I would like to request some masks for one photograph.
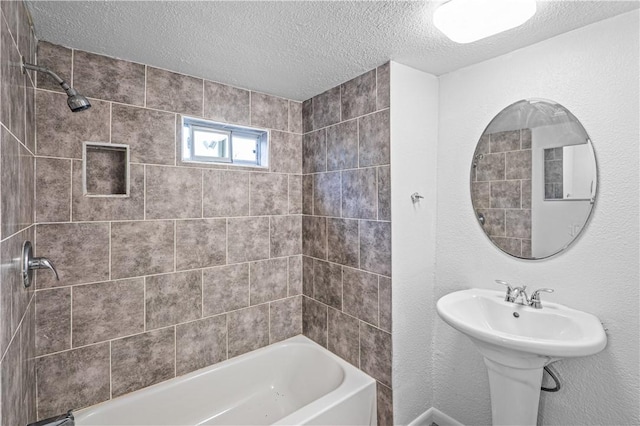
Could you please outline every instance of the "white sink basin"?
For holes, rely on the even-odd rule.
[[[607,338],[599,319],[591,314],[572,309],[559,304],[543,301],[543,309],[538,309],[504,301],[505,292],[480,289],[470,289],[451,293],[439,299],[437,303],[437,311],[442,319],[457,330],[475,339],[503,348],[556,359],[560,358],[592,355],[598,353],[606,346]]]
[[[598,318],[593,315],[543,300],[541,309],[504,301],[505,291],[470,289],[447,294],[437,301],[437,311],[441,318],[451,326],[469,337],[483,356],[488,373],[492,410],[493,425],[536,425],[543,367],[562,358],[592,355],[604,349],[607,342],[606,334]]]

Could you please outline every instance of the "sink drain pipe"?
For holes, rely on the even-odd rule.
[[[548,388],[543,386],[542,385],[541,390],[547,392],[557,392],[561,389],[561,385],[559,380],[556,375],[549,367],[550,366],[544,366],[544,371],[551,377],[555,384],[555,387],[551,388]]]

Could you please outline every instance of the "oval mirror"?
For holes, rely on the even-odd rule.
[[[471,168],[471,198],[476,217],[484,232],[497,247],[515,257],[526,259],[539,259],[549,257],[566,249],[578,236],[586,226],[596,199],[597,181],[597,164],[592,144],[585,130],[578,120],[563,106],[551,101],[532,99],[519,101],[502,110],[489,124],[480,138],[473,156]]]

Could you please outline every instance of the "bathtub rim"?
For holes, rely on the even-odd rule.
[[[361,370],[304,335],[297,335],[292,337],[194,371],[137,390],[96,404],[73,411],[77,423],[89,418],[93,415],[131,398],[138,398],[147,394],[152,395],[168,385],[168,381],[173,386],[199,376],[211,373],[230,366],[257,358],[266,353],[289,346],[296,346],[309,347],[321,352],[339,365],[343,370],[344,376],[339,384],[332,390],[273,423],[273,425],[287,425],[300,424],[309,421],[369,387],[373,386],[373,413],[376,413],[376,380]]]

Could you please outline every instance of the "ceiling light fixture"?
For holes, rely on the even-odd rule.
[[[449,38],[453,41],[459,43],[470,43],[519,26],[531,18],[536,13],[536,0],[451,0],[438,7],[435,11],[433,19],[435,26]]]

